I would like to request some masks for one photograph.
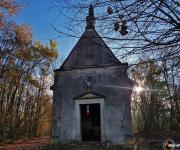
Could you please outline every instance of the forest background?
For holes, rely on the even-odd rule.
[[[180,37],[179,33],[180,29],[180,13],[179,9],[180,3],[175,0],[164,0],[160,1],[142,0],[125,1],[117,0],[102,1],[96,0],[79,2],[71,0],[67,1],[57,1],[53,5],[61,15],[66,15],[66,21],[68,26],[60,26],[52,25],[52,28],[58,33],[60,37],[74,37],[78,39],[81,35],[86,22],[85,17],[91,3],[95,9],[96,29],[120,60],[129,62],[129,74],[130,78],[136,81],[135,89],[132,96],[132,109],[133,127],[134,133],[138,133],[162,131],[179,132],[180,128]],[[13,17],[22,9],[27,9],[22,4],[12,0],[2,0],[0,3],[0,93],[0,142],[8,139],[13,140],[26,137],[33,137],[46,135],[50,135],[51,129],[51,115],[52,95],[48,92],[51,82],[53,75],[53,69],[59,67],[57,60],[62,56],[58,56],[57,43],[53,40],[49,40],[46,45],[40,41],[36,41],[33,37],[32,30],[30,26],[24,23],[19,25],[14,21]]]

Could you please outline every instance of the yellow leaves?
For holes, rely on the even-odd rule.
[[[50,61],[50,62],[54,60],[58,57],[58,53],[56,49],[55,48],[56,45],[55,42],[50,41],[50,46],[41,44],[39,41],[36,41],[31,47],[27,47],[25,48],[24,46],[24,49],[20,49],[15,51],[15,57],[18,59],[22,59],[20,60],[32,62],[33,61],[35,62],[41,60],[46,59],[46,61]]]
[[[50,60],[55,59],[58,57],[58,53],[56,49],[57,45],[57,43],[55,41],[51,40],[50,41],[50,46],[46,45],[45,46],[38,41],[35,42],[33,46],[34,47],[34,51],[39,52],[41,52],[42,56],[43,56],[50,59]]]
[[[58,54],[56,50],[47,48],[45,48],[44,51],[45,56],[51,58],[49,59],[53,59],[57,58]]]
[[[57,47],[57,43],[55,41],[51,40],[50,41],[50,45],[51,49],[56,49]]]
[[[50,41],[50,47],[46,46],[44,50],[45,55],[51,59],[54,59],[58,57],[58,53],[56,49],[57,47],[57,43],[55,41],[51,40]]]
[[[41,41],[35,41],[34,46],[34,48],[38,49],[42,47],[41,43],[39,42]]]
[[[53,59],[57,58],[58,57],[58,53],[56,49],[57,48],[57,44],[56,41],[52,40],[50,40],[50,48],[49,49],[48,56],[52,58]]]

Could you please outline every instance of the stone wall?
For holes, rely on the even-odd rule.
[[[104,113],[105,119],[104,121],[105,125],[105,142],[120,144],[125,142],[127,137],[132,134],[131,116],[130,103],[131,90],[129,89],[133,86],[130,80],[127,76],[127,65],[119,65],[121,66],[116,66],[96,68],[79,69],[62,71],[56,71],[55,73],[53,101],[53,110],[52,133],[52,139],[60,139],[60,141],[64,143],[68,142],[77,141],[76,130],[75,102],[74,98],[88,91],[87,87],[85,83],[87,76],[92,76],[92,86],[91,91],[99,94],[105,96],[105,115]]]

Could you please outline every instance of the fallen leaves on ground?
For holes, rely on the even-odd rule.
[[[37,150],[46,145],[50,143],[50,137],[41,137],[39,138],[34,138],[30,140],[22,140],[16,141],[12,144],[6,144],[0,145],[0,150]]]

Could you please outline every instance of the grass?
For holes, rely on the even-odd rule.
[[[133,150],[133,147],[122,145],[116,145],[100,144],[61,144],[58,142],[54,142],[54,143],[47,145],[41,149],[44,150]]]
[[[80,145],[82,146],[76,145],[64,145],[52,144],[50,145],[49,145],[45,147],[42,149],[40,150],[162,150],[163,148],[158,146],[158,147],[149,148],[147,147],[130,147],[132,148],[128,147],[129,148],[122,146],[111,146],[107,147],[103,146],[98,146],[100,147],[95,146],[91,145],[93,146],[86,146]]]
[[[81,143],[75,144],[61,144],[58,142],[54,142],[54,143],[47,145],[40,150],[161,150],[163,149],[162,145],[156,145],[152,146],[140,144],[138,146],[136,143],[136,146],[132,145],[117,145],[101,144],[79,144]]]

